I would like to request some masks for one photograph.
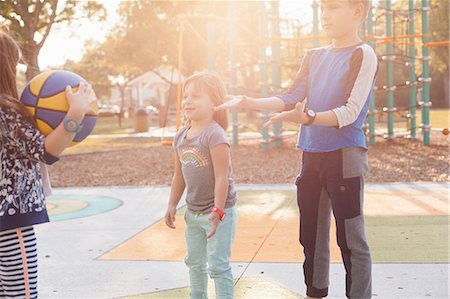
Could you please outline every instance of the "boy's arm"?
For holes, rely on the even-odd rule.
[[[366,101],[372,87],[374,79],[376,75],[378,66],[377,58],[374,52],[369,48],[359,48],[353,55],[351,61],[349,74],[347,78],[345,94],[349,94],[346,104],[334,109],[317,113],[312,125],[330,126],[341,128],[351,124],[356,121]],[[297,104],[295,109],[277,114],[272,116],[265,126],[284,120],[303,124],[308,122],[308,118],[304,109],[306,102]]]
[[[244,108],[256,110],[277,111],[290,110],[294,108],[296,104],[304,100],[306,96],[307,92],[308,77],[311,57],[311,51],[308,51],[305,55],[303,59],[299,70],[294,81],[286,92],[282,94],[265,98],[254,98],[243,96],[227,96],[228,100],[223,104],[215,108],[216,111],[225,109],[236,108]]]
[[[365,46],[354,51],[350,64],[350,70],[347,78],[345,94],[349,95],[346,104],[331,110],[335,115],[337,122],[336,126],[341,128],[351,124],[356,121],[363,107],[372,88],[373,84],[378,68],[378,59],[372,48]],[[328,125],[326,121],[327,117],[330,113],[330,111],[325,111],[327,112],[318,113],[313,124],[318,125]]]
[[[286,92],[275,96],[280,99],[281,99],[284,104],[283,111],[291,110],[299,103],[305,100],[307,94],[308,82],[308,78],[310,70],[312,57],[311,57],[314,50],[311,50],[306,52],[305,56],[303,58],[295,79],[289,88]]]
[[[317,113],[315,118],[312,124],[316,125],[327,126],[339,127],[339,123],[336,114],[331,110],[326,111]]]
[[[285,110],[286,105],[284,101],[280,98],[275,96],[271,97],[265,98],[246,98],[245,108],[255,110],[276,111],[280,111]]]

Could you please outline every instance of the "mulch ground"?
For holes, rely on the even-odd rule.
[[[173,172],[173,153],[171,147],[159,146],[154,146],[145,148],[119,149],[108,151],[81,154],[63,155],[60,161],[49,167],[53,187],[98,186],[132,186],[169,185]],[[369,160],[370,170],[365,182],[413,182],[418,181],[449,182],[449,139],[441,134],[437,134],[432,139],[433,145],[425,146],[419,141],[411,141],[404,139],[396,139],[392,141],[380,140],[369,149]],[[293,183],[301,164],[301,152],[295,149],[295,138],[289,138],[281,148],[264,151],[258,143],[246,143],[232,150],[232,159],[235,182],[240,183],[262,184]]]

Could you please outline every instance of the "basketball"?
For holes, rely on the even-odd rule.
[[[65,90],[66,86],[70,85],[74,94],[78,89],[80,82],[89,85],[85,79],[78,75],[68,71],[57,70],[53,71],[47,71],[38,75],[31,80],[24,89],[20,97],[20,101],[25,105],[34,118],[41,133],[46,136],[50,134],[63,120],[69,108]],[[91,104],[92,111],[86,114],[82,122],[83,126],[82,130],[74,137],[71,146],[75,145],[84,140],[92,131],[96,125],[98,107],[96,101]],[[94,91],[90,96],[95,97]]]

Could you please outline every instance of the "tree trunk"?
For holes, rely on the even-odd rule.
[[[26,76],[26,80],[29,81],[41,72],[38,63],[39,48],[32,42],[27,42],[25,45],[21,50],[23,55],[24,61],[25,61],[27,65],[27,69],[25,74]]]
[[[122,85],[121,84],[117,84],[117,86],[120,92],[121,98],[120,111],[118,116],[119,118],[119,128],[122,128],[122,119],[124,115],[125,94],[126,87],[126,83]]]

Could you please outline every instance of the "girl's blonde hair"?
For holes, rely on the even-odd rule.
[[[0,93],[1,94],[7,95],[17,99],[18,97],[18,92],[16,84],[16,68],[20,57],[20,53],[19,46],[6,31],[3,27],[0,30]]]
[[[361,4],[363,7],[363,14],[366,20],[369,11],[372,7],[372,0],[347,0],[348,3],[350,3],[350,5],[354,5]],[[318,1],[322,4],[325,4],[328,0],[320,0]]]
[[[208,73],[204,72],[195,74],[186,79],[183,85],[183,95],[185,92],[187,87],[191,85],[197,91],[206,93],[216,107],[223,104],[227,91],[225,86],[222,80],[218,76]],[[216,122],[226,131],[228,127],[228,121],[227,114],[225,110],[215,111],[213,117]]]
[[[17,111],[29,121],[33,125],[35,125],[35,121],[23,104],[18,100],[19,96],[16,81],[16,75],[17,65],[21,56],[21,53],[18,45],[8,33],[6,27],[0,26],[0,106],[13,109]]]

